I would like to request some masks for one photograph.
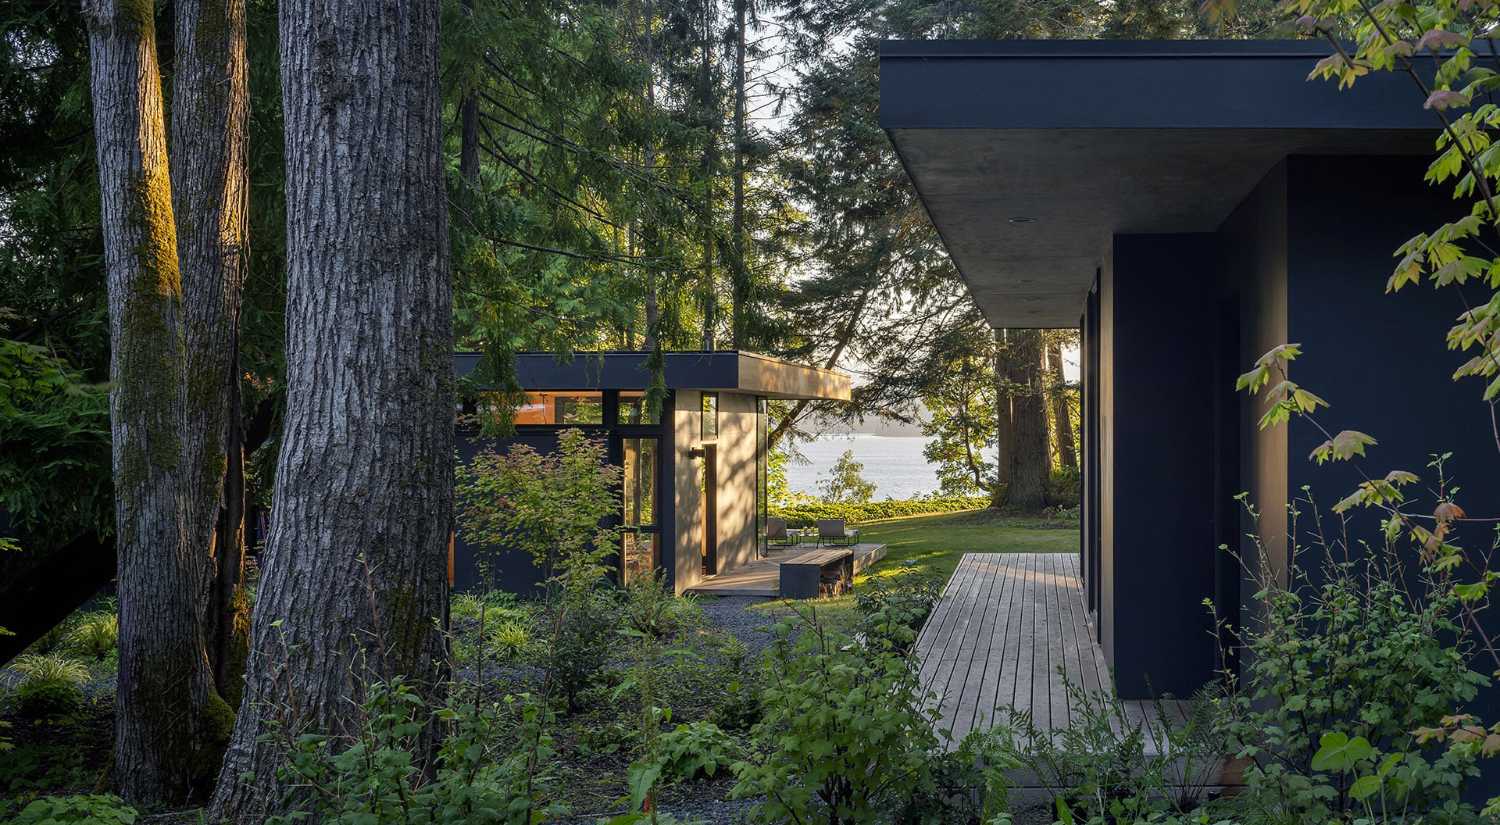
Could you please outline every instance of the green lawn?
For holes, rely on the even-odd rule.
[[[887,555],[866,574],[878,575],[904,563],[912,564],[945,580],[949,577],[963,554],[973,552],[1077,552],[1079,534],[1076,522],[1045,522],[1038,519],[1007,516],[986,510],[912,517],[860,524],[860,541],[887,544]]]
[[[868,578],[888,574],[909,564],[945,582],[956,567],[963,554],[973,552],[1077,552],[1079,535],[1077,522],[1049,522],[1038,519],[1009,516],[986,510],[978,510],[876,521],[859,525],[861,542],[887,544],[887,555],[873,567],[855,579],[855,587]],[[853,596],[843,596],[805,603],[815,607],[819,615],[835,626],[851,626],[855,620]],[[779,613],[788,609],[784,602],[773,600],[751,608]]]

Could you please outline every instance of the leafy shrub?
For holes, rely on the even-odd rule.
[[[82,706],[84,699],[82,687],[89,677],[88,669],[82,662],[58,654],[27,654],[18,657],[10,666],[22,676],[15,693],[18,709],[27,716],[44,719],[68,714],[76,711]]]
[[[115,651],[118,639],[118,616],[112,612],[96,612],[83,615],[67,636],[66,647],[76,654],[101,660],[106,658]]]
[[[762,715],[759,693],[759,670],[753,667],[748,647],[737,637],[726,634],[717,654],[719,663],[715,669],[716,680],[712,694],[715,699],[709,719],[722,729],[739,733],[748,732]]]
[[[1185,814],[1199,806],[1209,785],[1216,779],[1225,748],[1210,701],[1199,702],[1185,721],[1176,721],[1159,702],[1143,717],[1126,711],[1126,705],[1110,691],[1091,691],[1064,679],[1070,713],[1068,725],[1059,730],[1038,729],[1029,713],[1011,711],[1010,727],[1014,732],[1010,757],[1051,794],[1054,808],[1082,822],[1149,821]],[[1166,741],[1171,743],[1170,750],[1147,745]]]
[[[459,524],[467,542],[474,546],[493,549],[514,548],[528,553],[553,581],[566,577],[581,587],[595,584],[586,578],[602,572],[602,560],[615,553],[618,542],[618,528],[602,527],[618,508],[617,489],[621,479],[621,468],[607,463],[607,450],[602,440],[592,439],[576,428],[559,432],[557,450],[544,455],[524,444],[512,445],[503,456],[491,450],[480,451],[469,464],[460,464],[456,470],[455,491]]]
[[[850,525],[877,520],[979,509],[989,506],[989,497],[939,497],[935,496],[901,500],[891,499],[859,503],[851,502],[836,502],[799,501],[784,507],[771,508],[769,515],[786,520],[789,527],[814,527],[819,519],[845,519]]]
[[[619,610],[611,594],[593,590],[572,592],[545,605],[539,622],[539,630],[547,635],[539,653],[539,662],[545,671],[551,686],[559,692],[570,710],[579,708],[579,699],[587,689],[596,684],[614,655],[618,644]]]
[[[692,596],[678,597],[665,584],[660,570],[651,578],[632,582],[626,586],[623,608],[624,620],[628,627],[657,639],[665,639],[689,628],[701,625],[704,615]]]
[[[661,768],[661,777],[668,781],[687,781],[701,776],[713,779],[723,767],[727,769],[742,752],[740,743],[711,722],[702,721],[679,725],[658,737],[656,744]]]
[[[1077,507],[1081,500],[1081,472],[1077,469],[1053,468],[1046,483],[1045,496],[1046,503],[1050,506],[1064,509]]]
[[[267,821],[272,825],[290,825],[300,821],[428,823],[438,825],[469,823],[501,823],[523,825],[560,815],[561,807],[543,801],[554,794],[550,769],[553,753],[547,727],[551,718],[543,705],[530,696],[508,696],[500,703],[484,703],[473,691],[456,687],[445,705],[432,709],[400,679],[367,685],[359,728],[351,735],[337,736],[309,733],[287,738],[288,757],[278,776],[306,796],[307,807]],[[426,772],[418,757],[420,740],[432,724],[442,727],[443,741],[431,770]]]
[[[791,622],[778,623],[768,678],[761,697],[765,717],[752,728],[754,754],[733,766],[737,781],[733,793],[737,798],[764,797],[752,810],[752,818],[762,822],[842,823],[873,822],[905,802],[916,788],[930,783],[929,756],[938,744],[932,729],[935,711],[926,705],[912,661],[828,631],[810,611],[795,632]]]
[[[93,825],[131,825],[137,821],[138,812],[119,798],[111,795],[77,795],[46,797],[37,799],[28,804],[13,821],[11,825],[64,825],[68,823],[89,823]]]
[[[941,582],[934,577],[921,572],[919,568],[906,563],[885,574],[869,577],[855,593],[856,607],[861,615],[860,630],[868,639],[876,640],[902,653],[910,649],[927,617],[936,603],[941,591]]]
[[[930,823],[934,825],[947,825],[951,823],[970,823],[988,825],[1012,825],[1008,807],[1011,782],[1006,773],[1019,765],[1010,750],[1009,731],[1001,727],[987,730],[974,729],[953,752],[937,751],[932,753],[929,762],[930,780],[915,787],[911,797],[905,802],[896,819],[899,823]]]
[[[1368,797],[1378,792],[1383,803],[1414,813],[1458,810],[1462,787],[1477,774],[1478,745],[1485,737],[1445,747],[1444,736],[1422,733],[1444,729],[1490,680],[1469,668],[1465,651],[1471,646],[1460,620],[1461,602],[1450,582],[1410,593],[1396,548],[1368,548],[1373,557],[1355,562],[1334,561],[1330,554],[1310,571],[1300,564],[1293,545],[1292,587],[1284,587],[1264,566],[1259,574],[1259,617],[1250,628],[1244,690],[1225,701],[1225,726],[1233,751],[1249,762],[1245,770],[1246,796],[1300,819],[1324,821],[1365,812]],[[1300,512],[1293,508],[1291,535],[1296,536]],[[1330,742],[1343,742],[1334,758],[1328,754]],[[1306,497],[1298,503],[1316,506]]]

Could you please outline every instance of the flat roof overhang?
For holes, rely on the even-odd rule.
[[[1277,162],[1292,154],[1431,154],[1438,124],[1410,78],[1393,73],[1369,74],[1343,93],[1331,82],[1306,80],[1314,64],[1331,50],[1315,41],[889,41],[881,46],[881,126],[887,131],[936,229],[985,317],[993,327],[1076,327],[1089,289],[1116,233],[1213,232]]]
[[[750,352],[728,350],[708,352],[663,352],[663,378],[667,389],[737,392],[777,399],[849,401],[852,393],[851,379],[846,373],[793,363]],[[515,364],[519,383],[524,389],[535,391],[589,390],[644,390],[651,385],[650,353],[619,351],[615,352],[580,352],[565,360],[554,353],[526,352],[517,354]],[[475,369],[482,356],[478,353],[454,353],[455,374],[462,379]]]

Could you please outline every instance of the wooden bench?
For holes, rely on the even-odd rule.
[[[853,573],[853,551],[847,548],[824,548],[791,556],[779,563],[779,593],[784,598],[814,598],[824,594],[835,595],[843,592],[852,585]]]

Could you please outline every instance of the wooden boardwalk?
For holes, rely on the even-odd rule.
[[[940,728],[951,731],[954,746],[970,731],[1009,722],[1009,709],[1029,711],[1038,730],[1067,728],[1072,713],[1062,677],[1089,693],[1112,690],[1111,678],[1084,606],[1076,553],[969,553],[962,558],[916,642],[923,686],[935,694],[941,715]],[[1143,719],[1156,713],[1152,702],[1126,702],[1127,718]],[[1182,718],[1183,704],[1169,701],[1165,709],[1176,718]]]

